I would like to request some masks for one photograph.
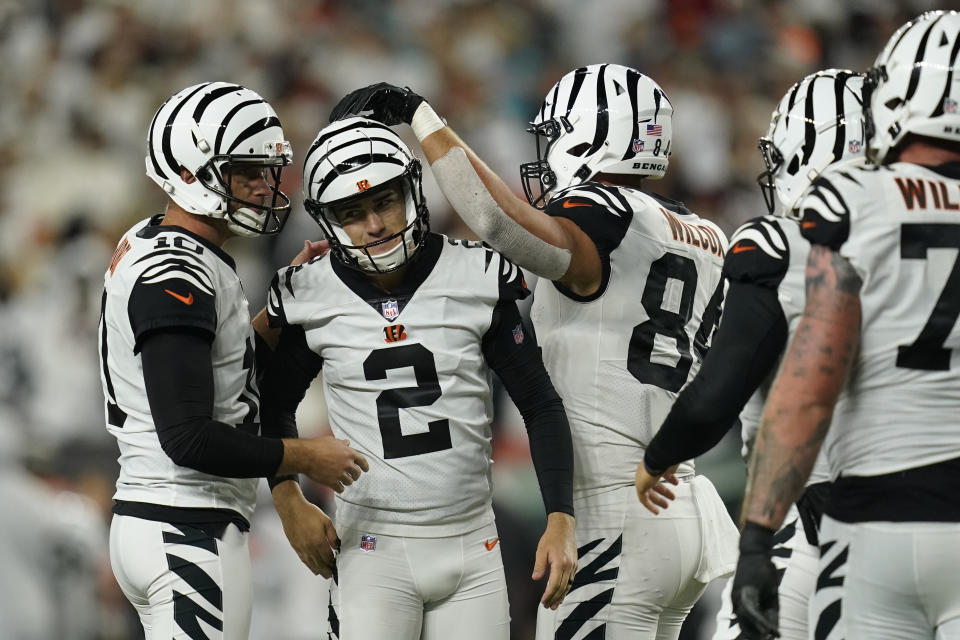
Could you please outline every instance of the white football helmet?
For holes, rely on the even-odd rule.
[[[170,198],[188,212],[227,220],[227,227],[235,234],[248,237],[280,233],[290,212],[290,199],[279,190],[282,168],[292,162],[292,148],[286,140],[274,109],[258,94],[237,84],[213,81],[189,87],[169,98],[155,114],[148,130],[148,153],[145,159],[146,174],[166,192]],[[231,168],[262,170],[272,194],[268,204],[246,201],[232,196],[229,175]],[[190,183],[181,178],[181,169],[187,170],[198,179]]]
[[[521,174],[526,197],[533,206],[543,208],[551,193],[589,180],[598,173],[642,175],[657,179],[662,178],[667,168],[672,138],[672,103],[656,82],[632,68],[615,64],[597,64],[577,69],[567,74],[550,90],[528,131],[536,135],[538,161],[521,164]]]
[[[773,112],[767,134],[759,140],[759,147],[767,169],[757,177],[768,211],[772,214],[779,212],[792,217],[796,217],[795,206],[801,195],[829,164],[863,159],[865,150],[862,95],[864,75],[846,70],[829,69],[809,75],[789,89]],[[782,208],[777,210],[777,200]]]
[[[909,134],[960,143],[960,59],[957,54],[960,43],[960,13],[953,11],[932,11],[923,14],[902,26],[890,39],[869,71],[865,93],[867,100],[868,158],[877,165],[888,161],[889,153]]]
[[[401,267],[417,253],[429,228],[429,217],[423,194],[421,165],[398,136],[387,126],[368,118],[353,117],[335,121],[321,130],[307,152],[303,172],[306,210],[323,229],[329,241],[333,255],[347,266],[370,273],[385,273]],[[403,188],[406,223],[405,229],[386,238],[364,245],[354,245],[333,210],[356,198],[368,198],[387,185],[399,184]],[[369,249],[390,241],[401,235],[404,240],[385,253],[371,254]]]

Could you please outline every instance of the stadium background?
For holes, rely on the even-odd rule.
[[[730,233],[744,220],[766,212],[754,179],[763,166],[755,146],[780,95],[805,74],[826,67],[866,68],[898,25],[936,2],[879,0],[804,0],[768,2],[757,0],[497,0],[341,1],[193,0],[8,0],[0,5],[0,290],[0,442],[0,631],[3,638],[122,639],[142,636],[135,615],[114,583],[105,551],[112,487],[116,472],[116,445],[103,428],[96,331],[102,274],[118,238],[133,222],[163,209],[163,194],[144,175],[145,130],[154,111],[171,92],[204,80],[241,82],[265,96],[277,110],[297,158],[283,180],[296,208],[279,239],[231,241],[253,310],[262,305],[270,273],[290,259],[306,237],[319,238],[319,230],[299,206],[301,155],[339,97],[360,86],[383,79],[418,90],[520,194],[518,164],[535,158],[532,136],[522,133],[548,88],[569,69],[594,62],[617,62],[635,67],[660,82],[675,106],[673,153],[667,179],[650,187],[680,200]],[[514,639],[532,638],[534,609],[542,587],[529,582],[534,547],[544,518],[519,417],[504,394],[499,394],[495,459],[496,506],[510,588]],[[251,543],[255,577],[254,639],[320,638],[326,611],[325,585],[303,568],[287,545],[264,488]],[[698,464],[714,481],[735,515],[745,472],[734,433]],[[425,184],[433,229],[455,236],[473,237],[452,212],[428,174]],[[718,588],[711,589],[684,627],[684,639],[710,637]],[[316,385],[300,413],[301,432],[309,436],[327,431],[322,396]],[[307,486],[317,502],[329,503],[330,493]]]

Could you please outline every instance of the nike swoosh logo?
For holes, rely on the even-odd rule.
[[[812,221],[804,221],[806,222],[802,222],[802,228],[805,229],[811,228],[815,227],[817,223]]]
[[[757,249],[757,247],[752,245],[745,245],[737,244],[731,249],[734,254]]]
[[[186,305],[192,305],[194,301],[194,297],[192,292],[189,293],[189,295],[185,296],[182,295],[167,289],[163,290]]]
[[[588,207],[593,206],[592,203],[573,202],[569,200],[563,201],[563,208],[582,207]]]
[[[491,540],[490,539],[486,540],[484,544],[486,549],[489,551],[493,550],[493,549],[497,544],[499,540],[499,538],[498,537]]]

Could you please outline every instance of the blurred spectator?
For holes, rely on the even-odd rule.
[[[754,179],[762,164],[755,147],[778,97],[799,77],[826,66],[866,69],[894,29],[913,15],[942,3],[931,0],[608,0],[600,4],[565,0],[313,0],[224,0],[127,3],[119,0],[10,0],[0,4],[0,85],[5,90],[0,115],[0,271],[0,426],[52,451],[83,445],[91,461],[116,459],[117,451],[104,430],[98,377],[96,330],[102,274],[113,251],[109,243],[146,211],[159,211],[164,201],[143,174],[144,135],[155,105],[174,88],[205,80],[232,80],[249,86],[271,99],[293,144],[297,164],[332,106],[345,92],[379,79],[414,86],[457,123],[477,151],[519,191],[519,163],[534,159],[533,137],[523,133],[545,91],[571,67],[605,61],[625,63],[653,76],[674,100],[676,129],[672,176],[655,190],[679,195],[691,208],[729,231],[764,210]],[[37,604],[0,598],[20,613],[36,612],[34,636],[19,634],[5,608],[0,610],[0,637],[68,637],[54,626],[68,604],[52,599],[39,580],[63,543],[61,515],[88,511],[90,503],[70,493],[63,497],[21,466],[11,439],[0,443],[3,464],[0,491],[10,535],[29,536],[28,522],[37,527],[25,551],[3,561],[8,573],[25,572],[19,596]],[[308,238],[320,235],[299,204],[299,170],[284,172],[284,190],[294,196],[295,211],[286,231],[273,242],[234,244],[252,307],[262,304],[269,275]],[[296,572],[299,565],[290,554],[262,521],[261,566],[274,568],[257,578],[260,592],[253,637],[283,638],[266,617],[281,590],[302,589],[314,616],[325,587]],[[540,504],[515,500],[529,483],[531,470],[507,462],[513,441],[525,437],[501,399],[497,473],[505,558],[509,555],[507,517],[521,546],[524,528],[537,531]],[[534,611],[526,599],[529,571],[510,568],[515,637],[529,637]],[[102,510],[114,471],[108,462],[98,471],[82,470],[62,486],[87,493]],[[465,235],[428,171],[424,183],[435,231]],[[108,592],[97,588],[108,624],[88,637],[127,637],[131,632]],[[729,505],[738,504],[736,443],[717,464],[731,470]],[[325,429],[321,397],[306,423]],[[532,550],[518,549],[517,558],[532,557]],[[105,538],[83,542],[105,547]]]

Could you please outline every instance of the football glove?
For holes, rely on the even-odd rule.
[[[774,532],[767,528],[747,521],[741,534],[740,545],[740,555],[735,574],[732,590],[733,608],[743,636],[752,640],[768,640],[779,636],[778,625],[779,610],[778,601],[778,576],[772,561],[772,552]]]
[[[331,112],[329,118],[331,122],[347,117],[363,115],[389,126],[405,123],[410,124],[414,114],[424,98],[408,88],[401,88],[391,84],[381,82],[353,91],[340,100]]]

